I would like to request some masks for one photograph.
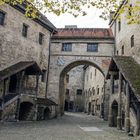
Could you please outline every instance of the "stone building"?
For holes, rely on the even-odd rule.
[[[110,92],[109,113],[109,126],[114,126],[118,128],[118,129],[122,129],[124,128],[127,133],[131,132],[135,135],[140,135],[140,94],[139,96],[140,90],[139,91],[140,85],[140,77],[139,73],[140,69],[140,40],[139,42],[140,31],[139,33],[140,28],[139,24],[135,24],[129,25],[127,24],[128,20],[126,19],[126,15],[128,14],[133,16],[131,9],[128,10],[121,14],[119,20],[118,15],[119,17],[118,12],[116,12],[114,18],[110,21],[110,25],[112,29],[113,33],[115,37],[115,55],[112,59],[109,68],[109,70],[106,78],[111,80],[110,88],[111,94]],[[129,0],[131,1],[124,0],[122,4],[121,4],[119,8],[120,8],[124,5],[128,5],[128,6],[132,7],[136,4],[136,0]]]
[[[44,114],[53,113],[54,116],[55,103],[44,97],[46,96],[47,70],[48,72],[49,62],[50,38],[55,31],[56,33],[56,29],[50,21],[40,13],[39,14],[38,18],[34,19],[26,18],[24,14],[26,5],[17,5],[13,6],[6,4],[0,6],[0,118],[3,120],[32,120],[41,119],[40,115],[42,112],[42,119],[45,118]]]
[[[104,91],[105,80],[104,76],[99,70],[94,67],[90,66],[86,66],[85,64],[84,71],[84,85],[85,101],[85,112],[87,112],[89,114],[95,115],[101,117],[103,117],[103,112],[104,96],[105,92]]]
[[[64,101],[65,97],[66,85],[65,81],[67,73],[73,68],[82,65],[89,65],[94,67],[100,71],[104,75],[104,77],[107,72],[110,61],[111,58],[114,52],[114,37],[113,37],[111,29],[93,28],[81,28],[71,27],[67,27],[65,28],[57,29],[58,32],[52,36],[51,41],[51,47],[50,64],[49,75],[48,92],[47,96],[52,99],[58,103],[58,113],[63,115],[64,111]],[[108,100],[106,97],[106,111],[107,109]],[[106,119],[107,117],[107,110],[106,112]]]
[[[65,100],[65,111],[83,112],[84,110],[84,102],[83,87],[83,66],[78,66],[74,68],[67,73],[66,78],[66,85]]]

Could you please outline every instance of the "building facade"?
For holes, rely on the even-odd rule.
[[[114,52],[114,37],[112,36],[112,32],[110,29],[82,28],[74,28],[68,27],[66,28],[60,29],[59,28],[57,33],[52,36],[51,41],[51,51],[50,66],[49,75],[48,92],[47,96],[57,102],[59,107],[58,112],[61,114],[65,113],[64,112],[64,97],[66,89],[65,78],[67,73],[73,68],[80,65],[90,65],[97,68],[99,70],[105,75],[105,73],[107,73],[109,62],[110,64],[110,59],[112,56]]]
[[[140,80],[139,76],[140,64],[140,45],[139,36],[140,32],[139,31],[140,27],[139,24],[128,24],[128,20],[126,17],[127,15],[132,16],[133,16],[133,11],[130,9],[132,8],[136,5],[136,1],[128,1],[124,0],[114,17],[116,17],[111,20],[110,24],[115,38],[115,55],[112,59],[110,64],[108,73],[107,78],[111,80],[110,91],[109,116],[109,126],[114,126],[118,128],[118,129],[122,129],[124,128],[127,133],[132,133],[135,135],[140,135],[140,111],[139,107],[140,105],[139,98],[140,100],[139,94]],[[129,7],[130,8],[126,10],[120,15],[118,14],[120,8],[125,5]]]
[[[8,4],[0,5],[0,101],[1,106],[0,108],[1,112],[0,118],[3,120],[19,120],[17,119],[24,120],[35,120],[39,117],[37,115],[38,107],[43,106],[44,110],[46,106],[46,101],[44,100],[46,95],[46,88],[48,65],[50,41],[51,34],[57,30],[50,22],[47,18],[40,14],[38,18],[34,19],[26,18],[24,14],[25,12],[25,5],[18,5],[12,6]],[[40,104],[40,100],[43,100],[44,104]]]
[[[105,82],[105,78],[103,74],[97,69],[95,67],[89,66],[85,66],[84,69],[84,85],[85,101],[85,112],[87,112],[89,114],[95,115],[101,117],[103,117],[103,112],[104,96],[105,92],[104,91]]]
[[[65,111],[81,112],[85,111],[84,110],[84,102],[83,87],[83,66],[78,66],[74,68],[67,73],[66,78],[66,83],[67,81],[66,85],[65,100]]]

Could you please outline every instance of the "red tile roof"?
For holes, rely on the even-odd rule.
[[[55,34],[54,34],[52,38],[114,38],[113,35],[112,30],[109,28],[58,28],[57,31],[59,31]]]

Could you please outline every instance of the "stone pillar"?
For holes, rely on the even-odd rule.
[[[118,106],[118,110],[117,123],[117,127],[120,131],[122,128],[122,115],[121,110],[122,102],[121,97],[122,99],[122,75],[119,71],[119,95]]]
[[[125,130],[127,133],[130,132],[130,113],[129,115],[130,111],[130,98],[129,85],[127,81],[126,86],[126,91],[125,89],[126,93],[126,102],[125,115]]]
[[[110,99],[109,108],[109,117],[108,115],[109,126],[112,127],[113,125],[113,121],[112,108],[111,100]],[[111,96],[114,92],[114,74],[113,73],[109,73],[111,74],[110,87],[110,98]]]

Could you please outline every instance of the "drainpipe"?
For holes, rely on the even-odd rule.
[[[114,30],[115,34],[114,33],[115,37],[115,41],[114,50],[114,55],[117,55],[115,54],[116,52],[116,35],[117,29],[116,22],[117,24],[116,19],[114,23],[115,23],[115,32]]]
[[[51,51],[50,53],[51,49],[51,37],[54,32],[53,30],[50,34],[49,43],[49,49],[48,62],[48,67],[47,74],[46,87],[46,91],[45,98],[47,98],[48,88],[49,75],[50,63],[50,55]]]

